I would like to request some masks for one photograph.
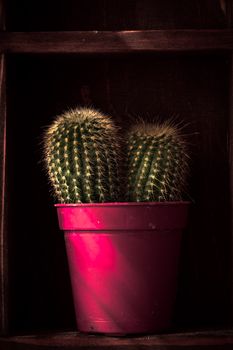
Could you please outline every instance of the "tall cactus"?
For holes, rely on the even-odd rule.
[[[147,124],[142,123],[132,127],[128,134],[127,151],[127,200],[132,201],[170,201],[181,200],[186,186],[186,181],[188,169],[188,161],[187,148],[185,142],[182,138],[178,129],[169,122],[162,124]]]
[[[60,203],[103,202],[118,201],[119,191],[118,164],[119,152],[119,147],[117,139],[117,130],[110,118],[96,110],[88,108],[77,108],[72,109],[57,117],[50,127],[46,131],[44,139],[44,155],[46,166],[55,197]]]

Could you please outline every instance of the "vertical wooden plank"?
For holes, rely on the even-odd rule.
[[[231,68],[229,78],[230,76],[229,93],[229,148],[230,180],[230,186],[231,208],[231,238],[232,236],[231,253],[232,257],[231,259],[232,265],[231,263],[232,268],[231,272],[232,280],[232,286],[231,290],[232,296],[231,303],[232,301],[232,320],[233,318],[233,52],[231,55]],[[223,9],[225,13],[227,21],[227,27],[232,29],[233,25],[233,0],[221,0],[224,4]]]
[[[0,330],[1,334],[6,334],[7,330],[7,299],[8,295],[7,290],[8,283],[7,252],[6,218],[6,99],[5,76],[5,56],[1,54],[0,59],[0,179],[1,183],[0,188],[0,196],[1,200],[0,205]]]
[[[0,0],[0,28],[1,30],[5,30],[5,2],[4,0]]]
[[[221,6],[222,9],[225,14],[227,22],[227,26],[228,28],[232,28],[233,26],[233,0],[220,0]]]
[[[229,159],[230,169],[229,167],[230,175],[229,174],[230,182],[230,186],[231,212],[231,274],[232,284],[231,291],[232,299],[231,297],[232,309],[231,307],[232,313],[232,321],[233,319],[233,55],[231,55],[231,63],[230,80],[230,84],[229,89],[230,87],[229,96]]]
[[[7,255],[8,247],[7,243],[6,226],[6,75],[6,69],[5,56],[3,53],[0,57],[0,334],[4,336],[7,332],[8,326],[8,314],[7,309],[8,301],[7,303],[8,293],[8,270]],[[5,30],[5,0],[0,0],[0,30]]]
[[[232,297],[231,301],[232,305],[231,311],[232,309],[232,321],[233,319],[233,53],[231,53],[231,66],[229,78],[230,78],[229,91],[229,151],[230,177],[229,175],[230,181],[230,187],[231,209],[231,238],[232,242],[231,247],[231,272],[232,284],[231,291]],[[227,21],[227,27],[229,28],[233,28],[233,0],[222,0],[223,5],[222,7],[225,13]]]
[[[232,241],[231,248],[232,262],[231,266],[232,270],[231,272],[232,280],[232,287],[231,291],[232,295],[232,321],[233,319],[233,53],[231,56],[231,62],[230,83],[230,92],[229,97],[230,101],[229,108],[229,119],[230,117],[229,125],[229,129],[230,149],[230,153],[229,151],[230,159],[230,182],[231,194],[230,192],[231,198],[231,237]]]

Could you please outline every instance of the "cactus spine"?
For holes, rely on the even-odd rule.
[[[188,158],[186,149],[186,145],[180,134],[178,129],[167,122],[161,125],[155,124],[139,124],[131,128],[128,134],[127,151],[127,200],[132,201],[170,201],[181,200],[183,192],[186,186],[186,180],[188,169]]]
[[[118,164],[119,145],[117,139],[117,130],[110,118],[93,109],[87,108],[75,108],[57,117],[50,127],[46,131],[44,139],[44,155],[46,166],[55,197],[59,202],[64,203],[99,202],[104,202],[117,201],[119,193]]]

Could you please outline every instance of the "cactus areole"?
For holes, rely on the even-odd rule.
[[[186,188],[186,182],[188,170],[188,157],[185,143],[177,128],[168,123],[158,124],[147,124],[141,123],[131,128],[128,134],[127,151],[127,160],[126,164],[127,170],[127,199],[130,201],[180,201]]]
[[[118,151],[119,147],[116,135],[116,128],[110,118],[93,109],[85,108],[76,108],[69,111],[57,117],[45,134],[45,147],[44,147],[46,166],[55,198],[61,203],[67,203],[112,202],[117,201],[119,194],[118,159]]]

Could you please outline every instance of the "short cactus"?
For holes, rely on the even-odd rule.
[[[44,140],[44,156],[47,170],[56,200],[61,203],[72,203],[105,202],[117,201],[119,194],[118,161],[118,154],[119,147],[117,139],[117,129],[110,118],[93,109],[87,108],[72,109],[57,117],[50,127],[46,130]]]
[[[140,202],[143,201],[171,201],[182,200],[182,196],[186,186],[186,181],[188,170],[188,161],[187,148],[185,142],[182,138],[178,129],[168,122],[163,124],[141,123],[131,128],[128,134],[127,151],[127,200]]]

